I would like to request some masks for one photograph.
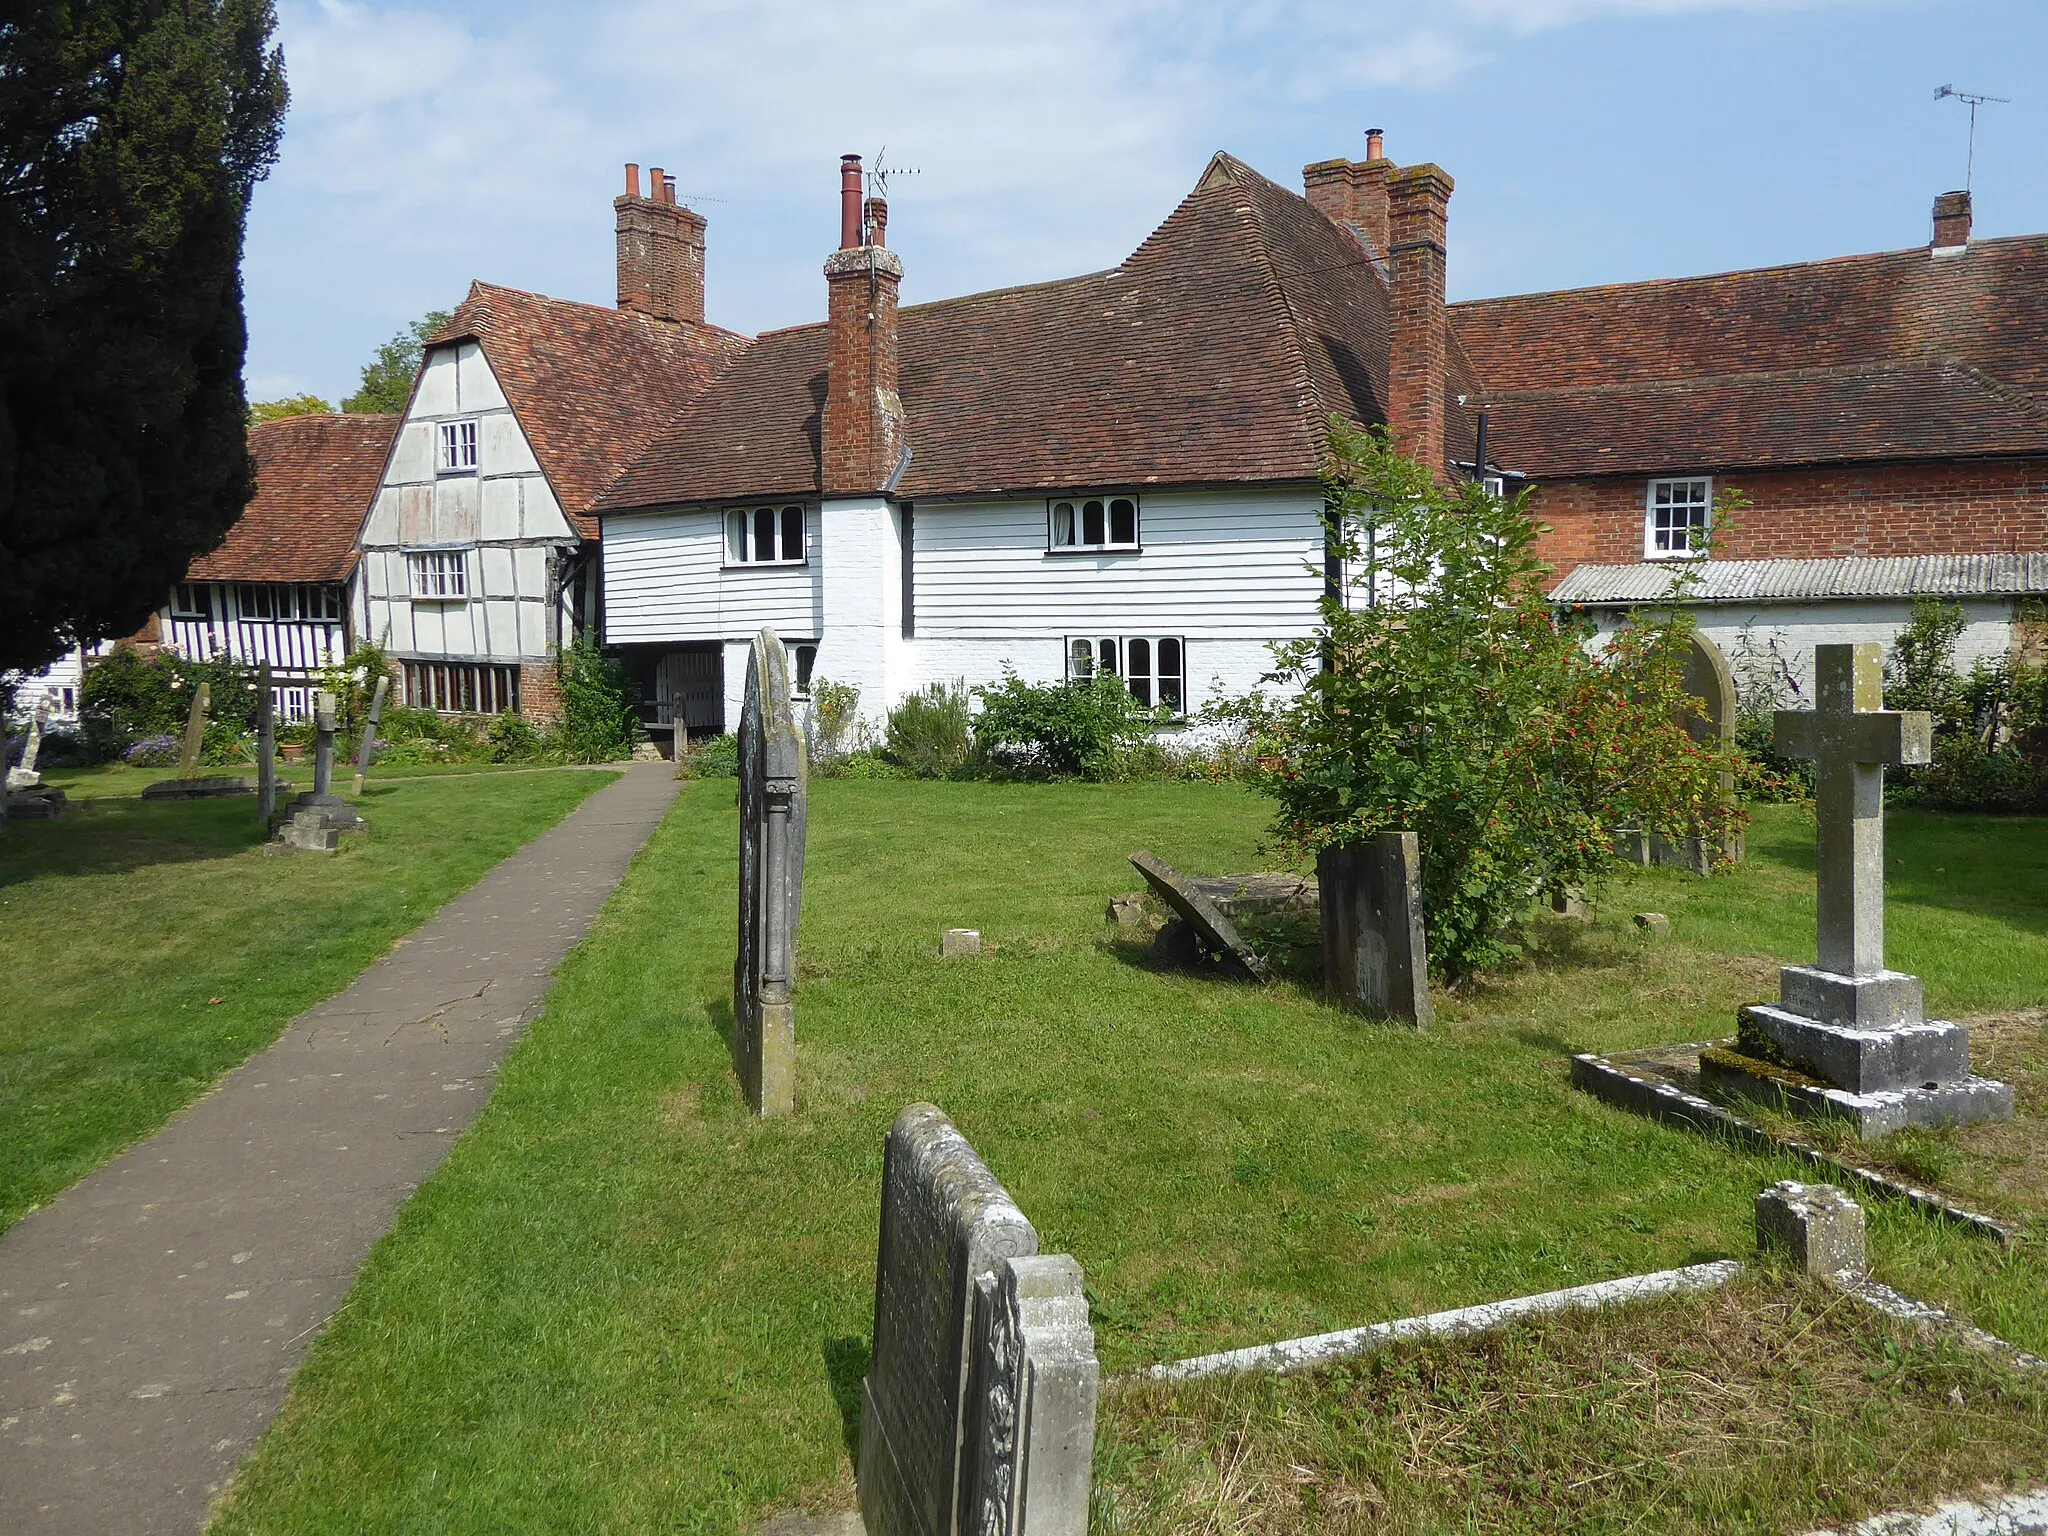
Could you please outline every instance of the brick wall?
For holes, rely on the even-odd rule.
[[[1716,473],[1715,491],[1739,487],[1752,502],[1733,530],[1716,541],[1716,558],[1739,560],[1973,553],[2039,552],[2048,549],[2048,461],[2036,459]],[[1557,580],[1581,563],[1622,564],[1642,561],[1648,476],[1551,481],[1538,485],[1532,505],[1538,520],[1552,526],[1538,544],[1541,555],[1557,567]]]
[[[519,688],[520,715],[528,720],[540,724],[548,724],[559,720],[562,713],[562,700],[556,677],[555,664],[550,661],[536,664],[525,664],[520,667]]]

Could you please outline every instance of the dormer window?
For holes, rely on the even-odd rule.
[[[1680,558],[1708,553],[1704,542],[1711,523],[1712,479],[1703,477],[1652,479],[1648,485],[1644,550],[1646,559]]]
[[[1111,550],[1135,550],[1139,546],[1138,499],[1130,496],[1054,498],[1048,502],[1048,551],[1053,553],[1084,552]]]
[[[806,557],[806,508],[799,504],[728,509],[725,514],[727,565],[802,564]]]
[[[438,446],[437,469],[440,474],[475,473],[478,463],[477,449],[478,425],[476,419],[443,422],[438,425]]]

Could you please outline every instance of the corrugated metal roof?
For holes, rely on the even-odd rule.
[[[1552,594],[1553,602],[1589,606],[1631,605],[1667,599],[1682,569],[1695,577],[1684,599],[1688,603],[1776,602],[1822,599],[1941,597],[2011,597],[2048,594],[2048,553],[1947,555],[1882,558],[1842,558],[1642,563],[1627,565],[1582,565],[1572,571]]]

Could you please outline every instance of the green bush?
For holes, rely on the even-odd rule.
[[[690,777],[709,779],[732,779],[738,776],[738,740],[736,735],[729,733],[713,737],[693,746],[688,753],[685,766]]]
[[[821,767],[819,776],[854,780],[910,780],[920,776],[909,768],[871,752],[857,752],[830,761]]]
[[[1934,735],[1933,761],[1924,767],[1895,770],[1887,774],[1887,797],[1940,810],[2002,814],[2048,813],[2048,668],[2011,658],[1979,659],[1965,674],[1954,655],[1968,623],[1961,605],[1920,597],[1891,648],[1884,667],[1887,708],[1924,710],[1932,716]]]
[[[125,646],[88,662],[81,688],[81,728],[86,753],[95,761],[110,760],[139,739],[159,735],[183,736],[195,691],[202,682],[210,687],[211,708],[204,755],[209,762],[245,760],[230,743],[254,731],[257,708],[256,671],[229,657],[195,663],[169,651],[147,656]]]
[[[502,714],[492,718],[484,733],[481,745],[484,758],[491,763],[538,762],[548,755],[549,740],[528,721],[516,714]]]
[[[609,762],[627,758],[645,734],[638,720],[630,674],[623,663],[602,651],[592,637],[584,633],[557,656],[557,678],[564,712],[552,736],[552,746],[566,761],[584,763]]]
[[[983,708],[972,723],[976,748],[989,763],[1027,774],[1106,780],[1123,776],[1134,753],[1147,742],[1151,728],[1168,716],[1139,704],[1116,675],[1102,671],[1085,681],[1037,685],[1024,683],[1007,664],[1001,685],[973,689]]]
[[[821,766],[848,753],[867,749],[867,731],[860,723],[858,711],[861,694],[858,685],[834,682],[821,677],[812,680],[810,722],[812,730],[811,754],[814,765]]]
[[[951,684],[933,683],[902,700],[887,716],[883,754],[888,760],[922,778],[942,778],[965,764],[973,749],[970,695],[963,680]]]

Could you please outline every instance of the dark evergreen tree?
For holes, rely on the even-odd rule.
[[[253,493],[241,373],[246,340],[240,268],[249,193],[275,161],[287,95],[271,0],[28,0],[0,10],[0,668],[42,665],[76,639],[128,633],[144,621],[194,556],[218,545]]]

